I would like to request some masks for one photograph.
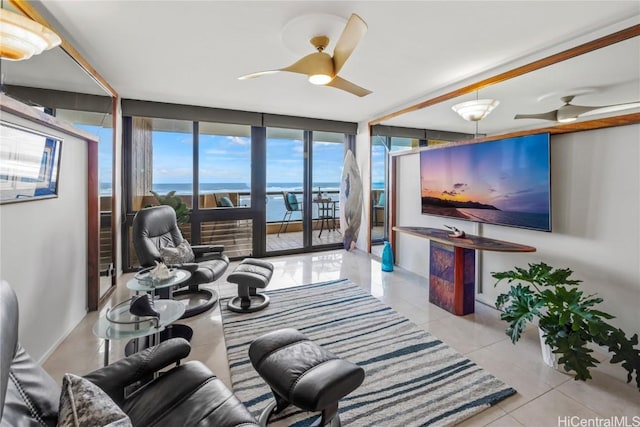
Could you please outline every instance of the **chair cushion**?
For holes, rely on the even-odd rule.
[[[15,356],[10,363],[10,370],[5,366],[0,366],[0,371],[7,372],[9,378],[5,388],[4,405],[1,426],[55,426],[58,419],[60,388],[56,383],[39,364],[32,359],[20,344],[12,345],[5,341],[0,341],[0,349],[11,353],[15,352]],[[9,299],[3,291],[0,301],[3,307],[0,311],[4,316]],[[14,323],[1,323],[0,328],[7,329],[13,327],[17,328],[18,321]],[[16,309],[18,302],[14,302]]]
[[[234,207],[234,205],[230,198],[226,196],[224,196],[220,198],[218,204],[219,207]]]
[[[147,426],[207,426],[257,426],[256,421],[234,394],[199,361],[190,361],[172,369],[147,386],[144,393],[131,396],[124,405],[123,408],[131,418],[134,425]]]
[[[118,427],[132,427],[131,420],[111,399],[108,395],[97,386],[88,380],[72,374],[64,374],[60,399],[58,427],[91,427],[95,426]]]
[[[165,264],[171,265],[176,264],[180,264],[193,262],[195,260],[195,256],[193,251],[191,247],[187,241],[184,240],[176,247],[169,246],[160,248],[160,254]]]
[[[192,275],[187,284],[195,283],[200,284],[209,283],[218,280],[225,272],[228,266],[228,259],[226,256],[213,259],[205,260],[198,263],[198,268]]]
[[[298,205],[298,201],[296,195],[292,193],[287,193],[287,200],[291,208],[291,209],[295,211],[299,209]]]

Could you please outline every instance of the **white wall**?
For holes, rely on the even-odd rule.
[[[443,228],[443,224],[454,225],[469,233],[533,246],[537,248],[537,253],[510,254],[494,252],[482,252],[480,265],[482,293],[476,298],[493,306],[497,295],[505,289],[506,285],[495,288],[490,272],[507,270],[516,265],[526,267],[527,263],[543,261],[556,267],[568,267],[574,270],[574,277],[584,281],[583,288],[590,293],[597,293],[604,298],[603,309],[618,317],[612,322],[630,334],[640,332],[640,213],[640,124],[553,136],[551,140],[552,180],[552,232],[548,233],[500,226],[480,225],[470,222],[430,216],[420,214],[419,156],[415,154],[401,156],[396,192],[399,204],[397,225],[411,225]],[[397,233],[396,260],[400,266],[427,277],[429,269],[428,240]]]
[[[43,132],[62,139],[61,161],[58,198],[0,205],[0,277],[8,281],[16,291],[20,307],[20,322],[19,327],[20,341],[34,359],[42,361],[87,313],[87,142],[3,112],[3,120]]]

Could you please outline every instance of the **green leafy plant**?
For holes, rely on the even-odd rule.
[[[586,380],[591,378],[589,370],[600,362],[592,356],[593,350],[587,345],[591,343],[606,347],[613,355],[610,362],[614,364],[619,363],[627,372],[627,382],[631,382],[634,374],[637,386],[640,391],[640,350],[636,347],[638,343],[638,333],[634,334],[631,338],[627,338],[624,332],[605,321],[615,317],[595,308],[603,299],[594,295],[586,295],[579,288],[580,280],[570,279],[573,271],[567,268],[556,269],[544,263],[530,264],[528,269],[516,267],[510,271],[492,273],[497,285],[504,280],[511,284],[509,291],[499,295],[496,302],[496,307],[502,310],[501,319],[509,323],[506,332],[514,344],[519,340],[528,323],[538,322],[538,326],[542,329],[545,342],[559,357],[558,362],[568,372],[574,371],[576,380]]]
[[[160,205],[166,205],[171,207],[175,210],[176,214],[177,223],[180,224],[188,223],[190,219],[189,210],[187,206],[180,197],[175,195],[176,191],[169,191],[166,195],[162,195],[152,190],[150,191],[156,199]]]

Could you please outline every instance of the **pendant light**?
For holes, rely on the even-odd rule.
[[[61,38],[54,32],[48,28],[31,19],[6,9],[0,9],[0,58],[15,61],[25,60],[61,44]]]

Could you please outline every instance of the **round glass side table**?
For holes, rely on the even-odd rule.
[[[153,292],[158,294],[162,298],[172,299],[173,288],[188,280],[192,276],[190,271],[179,269],[171,270],[173,275],[167,279],[156,281],[152,280],[148,272],[139,272],[131,279],[126,284],[127,288],[136,292]]]
[[[165,299],[158,299],[154,301],[154,309],[159,313],[160,317],[158,318],[147,316],[142,317],[131,314],[129,310],[129,299],[118,304],[98,319],[94,325],[93,332],[97,337],[105,340],[104,361],[106,367],[109,363],[109,349],[111,340],[120,340],[124,339],[133,340],[136,351],[138,339],[144,337],[152,337],[151,344],[154,345],[160,343],[160,332],[164,331],[167,327],[180,318],[185,313],[185,306],[181,302]]]

